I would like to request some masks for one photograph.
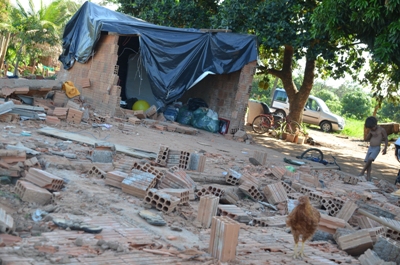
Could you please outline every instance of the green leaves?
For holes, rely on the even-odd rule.
[[[399,47],[400,35],[400,0],[381,1],[375,0],[370,1],[360,0],[324,0],[317,9],[313,17],[315,24],[320,24],[320,27],[314,27],[315,32],[323,32],[330,33],[332,37],[354,42],[358,39],[358,41],[365,44],[367,49],[373,56],[373,60],[378,63],[393,65],[400,66],[400,51]],[[400,74],[395,71],[385,72],[390,75],[389,77],[393,82],[398,83]],[[356,60],[355,67],[359,66],[360,62]],[[371,78],[367,78],[371,81]]]
[[[343,99],[342,100],[342,112],[345,116],[355,118],[360,120],[365,118],[371,115],[372,106],[371,101],[367,94],[361,91],[353,91],[355,92],[350,92],[344,95]]]
[[[211,28],[211,23],[217,11],[217,1],[211,0],[186,1],[168,0],[157,0],[153,1],[143,0],[121,0],[117,1],[106,1],[109,2],[117,2],[121,5],[117,11],[140,18],[148,22],[165,26],[193,28]]]

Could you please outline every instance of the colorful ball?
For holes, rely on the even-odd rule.
[[[147,110],[150,106],[148,102],[144,100],[139,100],[135,102],[132,107],[132,110],[143,110],[143,111]]]

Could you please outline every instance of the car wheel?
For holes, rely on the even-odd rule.
[[[325,121],[321,123],[320,126],[321,130],[325,132],[329,132],[332,131],[332,124],[329,122],[327,121]]]
[[[281,118],[285,118],[286,114],[285,112],[281,110],[278,110],[274,112],[274,114],[280,116]]]

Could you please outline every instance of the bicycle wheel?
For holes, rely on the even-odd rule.
[[[300,157],[301,159],[305,159],[317,162],[322,161],[324,157],[323,158],[323,154],[321,150],[316,148],[310,148],[308,149],[302,153]]]
[[[289,121],[291,122],[287,123],[286,127],[287,131],[288,132],[292,134],[299,134],[301,132],[301,128],[300,124],[295,121]]]
[[[253,131],[257,133],[262,134],[268,131],[271,126],[271,123],[267,116],[261,115],[257,115],[253,121],[252,125]]]

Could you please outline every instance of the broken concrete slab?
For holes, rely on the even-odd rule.
[[[94,146],[97,141],[95,139],[75,133],[72,133],[65,131],[49,127],[44,127],[46,128],[39,129],[38,132],[47,135],[62,139],[76,141],[76,142],[85,143],[89,145]],[[147,158],[153,160],[157,158],[157,154],[155,153],[137,149],[126,146],[119,145],[115,145],[116,151],[138,158]]]
[[[6,148],[8,150],[15,150],[24,151],[28,154],[34,155],[38,155],[42,153],[37,151],[36,151],[30,148],[25,147],[21,142],[19,142],[15,145],[7,145]]]
[[[364,254],[359,257],[359,262],[360,260],[361,265],[378,265],[376,264],[383,265],[396,265],[396,263],[394,262],[386,262],[379,258],[379,256],[372,250],[368,249]]]
[[[76,230],[83,231],[89,233],[96,234],[100,233],[103,229],[100,227],[91,225],[79,220],[73,220],[58,218],[53,218],[52,220],[54,224],[58,226],[59,227],[66,229],[68,228],[72,230]]]
[[[380,237],[373,247],[373,251],[383,260],[389,262],[395,262],[396,264],[400,264],[400,245],[393,240],[386,238]]]
[[[148,210],[142,210],[139,212],[139,216],[143,218],[147,222],[152,225],[159,226],[163,226],[167,224],[165,220],[159,215],[155,213]]]
[[[2,104],[0,104],[0,115],[3,114],[10,112],[15,106],[13,102],[11,101],[7,101],[9,102],[6,102]]]
[[[337,229],[336,233],[335,234],[335,238],[341,249],[345,251],[349,254],[355,256],[361,255],[363,253],[368,249],[372,248],[373,246],[373,242],[368,231],[366,230],[361,230],[348,233],[350,234],[340,235],[341,231],[341,229]]]
[[[93,161],[91,162],[104,163],[112,163],[113,161],[114,153],[113,151],[101,150],[94,150],[89,158]]]

